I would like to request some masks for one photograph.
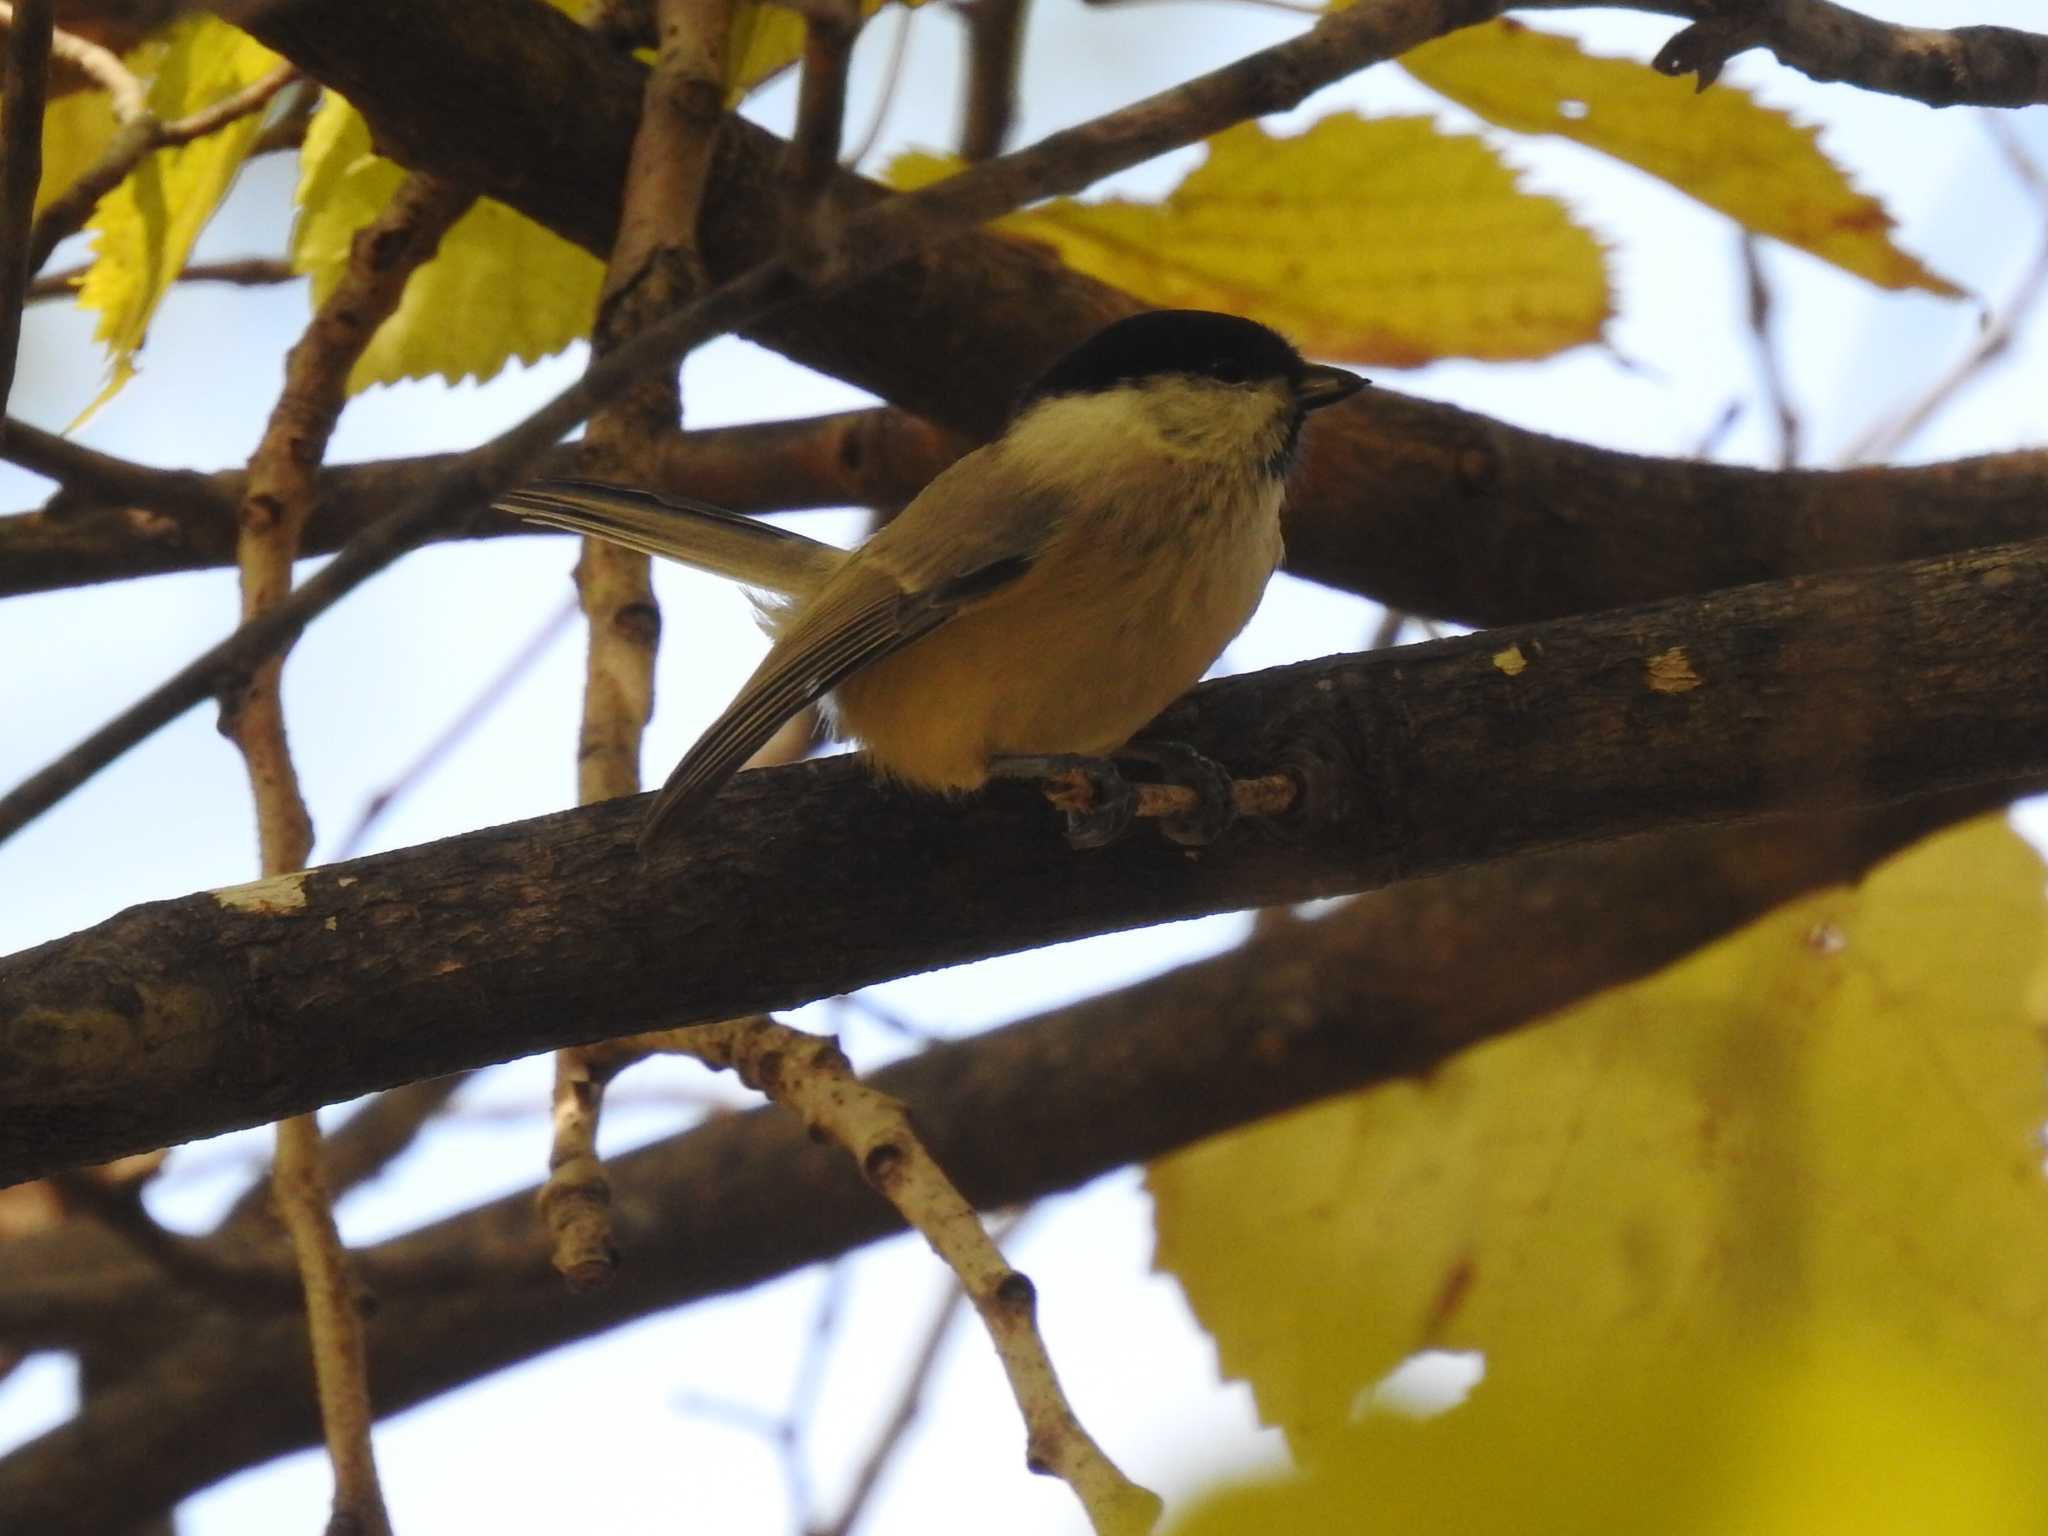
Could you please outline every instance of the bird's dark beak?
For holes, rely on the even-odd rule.
[[[1368,381],[1361,376],[1340,368],[1310,363],[1294,382],[1294,394],[1298,407],[1304,411],[1312,411],[1340,402],[1366,387]]]

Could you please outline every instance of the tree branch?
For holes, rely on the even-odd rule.
[[[232,562],[236,507],[246,493],[246,475],[238,469],[205,474],[131,464],[11,420],[0,454],[64,484],[64,492],[43,511],[0,517],[0,598],[145,575],[215,567]],[[907,413],[885,408],[665,436],[649,446],[650,486],[692,494],[737,511],[760,512],[848,505],[899,507],[973,443]],[[317,478],[318,500],[301,545],[306,555],[332,553],[405,500],[425,492],[457,462],[457,455],[443,454],[322,468]],[[453,523],[446,537],[547,536],[534,526],[494,513],[481,501]],[[535,473],[573,475],[582,467],[577,448],[563,445],[540,456]]]
[[[0,408],[10,399],[16,367],[22,312],[30,275],[29,232],[41,177],[43,114],[54,28],[52,0],[22,0],[18,9],[8,9],[4,75],[0,75],[0,162]]]
[[[1671,38],[1655,57],[1652,66],[1669,75],[1697,74],[1702,90],[1712,83],[1732,56],[1757,46],[1769,49],[1781,62],[1820,82],[1841,82],[1939,107],[1967,104],[1989,107],[2019,107],[2048,101],[2048,38],[2008,27],[1968,26],[1947,30],[1911,27],[1879,20],[1824,0],[1694,0],[1690,4],[1650,2],[1632,8],[1693,16],[1695,22]]]
[[[2048,653],[2039,645],[2039,615],[2048,609],[2048,540],[1965,556],[1796,582],[1307,665],[1205,685],[1160,718],[1156,731],[1219,758],[1241,777],[1282,770],[1304,786],[1304,806],[1282,822],[1256,823],[1193,857],[1148,835],[1085,858],[1064,850],[1037,795],[1010,785],[953,803],[870,787],[859,764],[842,759],[740,775],[694,841],[636,865],[631,843],[641,806],[621,801],[250,886],[136,908],[75,936],[0,961],[0,1180],[204,1135],[408,1080],[612,1034],[773,1010],[907,973],[1091,933],[1377,886],[1545,846],[1798,810],[1847,810],[1974,783],[2016,794],[2048,776]],[[337,945],[349,949],[351,976],[377,976],[377,1010],[336,979]],[[754,922],[765,901],[779,912],[772,939]]]
[[[822,268],[855,280],[966,234],[968,226],[1047,194],[1073,189],[1253,114],[1289,108],[1319,87],[1428,37],[1427,27],[1462,22],[1464,6],[1484,7],[1498,0],[1364,0],[1303,34],[1019,151],[977,164],[954,177],[848,216]],[[672,365],[696,343],[781,309],[805,290],[798,272],[777,252],[593,363],[578,381],[518,424],[460,461],[466,470],[374,527],[297,593],[247,623],[130,708],[0,798],[0,840],[9,836],[117,757],[211,693],[234,687],[335,601],[401,554],[447,526],[480,493],[493,496],[575,423],[625,391],[643,370]]]
[[[983,1209],[1038,1197],[1263,1116],[1369,1083],[1422,1072],[1464,1046],[1534,1020],[1588,992],[1641,976],[1806,889],[1848,879],[1924,833],[1992,802],[1975,793],[1898,806],[1871,815],[1681,832],[1473,867],[1360,898],[1323,921],[1281,925],[1237,950],[1102,997],[931,1051],[874,1075],[874,1086],[903,1099],[968,1198]],[[613,1286],[566,1308],[533,1221],[530,1189],[379,1246],[365,1256],[383,1302],[373,1323],[377,1402],[391,1414],[487,1372],[654,1312],[831,1257],[896,1229],[892,1214],[836,1151],[813,1143],[790,1119],[767,1111],[723,1118],[615,1161],[616,1214],[627,1261]],[[61,1344],[85,1331],[149,1330],[172,1344],[132,1385],[111,1392],[79,1418],[0,1461],[0,1505],[40,1536],[85,1536],[177,1499],[239,1468],[312,1442],[317,1430],[290,1320],[197,1315],[144,1264],[92,1231],[61,1230],[15,1243],[0,1271],[0,1337]]]
[[[1924,555],[2041,533],[2041,454],[1855,477],[1789,476],[1594,450],[1378,389],[1319,418],[1289,514],[1290,568],[1411,611],[1476,623],[1510,622],[1597,609],[1807,571]],[[264,39],[346,94],[368,114],[380,144],[409,162],[459,174],[598,253],[609,248],[643,70],[546,7],[454,0],[428,8],[390,0],[290,0],[249,19]],[[1128,296],[1065,270],[1038,250],[974,234],[844,290],[836,302],[797,302],[742,328],[752,338],[903,405],[973,440],[997,429],[1020,383],[1101,324],[1138,307]],[[780,141],[738,118],[729,119],[713,171],[705,257],[719,277],[781,248]],[[34,524],[45,582],[88,557]],[[835,199],[859,207],[887,194],[851,176],[835,179]],[[682,483],[674,488],[733,503],[734,483]],[[181,544],[146,551],[165,570],[194,563]],[[30,570],[26,552],[0,561],[3,571]]]
[[[720,128],[732,8],[729,0],[655,0],[658,58],[648,77],[631,158],[618,237],[609,255],[592,347],[602,355],[648,329],[706,285],[697,232],[705,185]],[[638,792],[642,740],[652,709],[660,618],[647,554],[586,537],[576,565],[576,586],[588,633],[584,706],[576,754],[579,802],[587,805]],[[552,1262],[573,1291],[607,1284],[616,1258],[610,1228],[610,1190],[596,1145],[605,1089],[632,1056],[600,1046],[567,1048],[556,1055],[548,1179],[539,1198],[539,1213],[552,1238]],[[592,413],[584,439],[582,473],[644,485],[660,445],[676,438],[683,414],[679,370],[647,371],[615,400]]]

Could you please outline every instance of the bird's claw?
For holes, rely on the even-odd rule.
[[[1167,740],[1129,744],[1116,755],[1141,761],[1153,767],[1164,781],[1187,789],[1197,796],[1197,806],[1177,815],[1160,819],[1160,833],[1178,845],[1197,847],[1215,842],[1238,818],[1232,775],[1225,767],[1185,743]]]
[[[1073,754],[1011,755],[990,762],[990,776],[1046,782],[1049,796],[1064,816],[1064,834],[1070,848],[1095,849],[1111,845],[1126,835],[1137,816],[1138,792],[1108,758]]]

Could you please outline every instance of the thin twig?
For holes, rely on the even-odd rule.
[[[929,1382],[948,1333],[968,1295],[956,1279],[934,1313],[897,1397],[856,1473],[852,1487],[837,1519],[828,1527],[814,1527],[806,1536],[849,1536],[864,1513],[884,1471],[918,1417]],[[999,1244],[1011,1242],[1034,1208],[1028,1206],[1014,1215],[992,1225],[991,1240]]]
[[[602,356],[616,351],[703,290],[707,280],[698,242],[698,224],[721,126],[732,0],[655,0],[658,53],[643,90],[641,117],[628,160],[618,233],[610,253],[592,350]],[[601,540],[583,539],[576,567],[576,588],[589,635],[582,720],[577,745],[579,802],[589,804],[638,792],[641,748],[651,710],[660,619],[651,583],[649,556]],[[629,1041],[566,1048],[556,1054],[549,1175],[537,1203],[550,1239],[551,1261],[572,1290],[587,1291],[609,1282],[618,1258],[612,1235],[609,1179],[595,1147],[605,1090],[613,1077],[643,1054]],[[581,457],[584,474],[646,484],[660,447],[678,434],[682,408],[678,370],[646,371],[591,416]]]
[[[183,146],[219,131],[241,118],[262,110],[280,92],[302,78],[296,66],[288,63],[280,66],[269,74],[212,104],[181,118],[164,123],[159,130],[156,148]]]
[[[328,1527],[329,1536],[392,1536],[373,1455],[371,1430],[375,1418],[369,1398],[367,1358],[358,1299],[349,1277],[348,1256],[333,1222],[331,1199],[322,1176],[319,1131],[314,1115],[308,1114],[278,1122],[271,1185],[277,1210],[291,1243],[304,1295],[321,1421],[333,1474],[333,1514]]]
[[[232,525],[239,502],[222,494],[210,478],[194,472],[141,465],[91,449],[69,438],[8,418],[0,432],[0,457],[58,483],[67,495],[95,498],[118,507],[145,506],[172,516]]]
[[[345,400],[347,377],[383,320],[396,309],[410,274],[431,257],[445,233],[474,200],[471,193],[415,173],[402,185],[382,214],[357,234],[345,272],[287,356],[286,381],[253,456],[239,519],[238,559],[244,624],[274,612],[288,600],[302,529],[315,503],[315,475]],[[290,1238],[304,1292],[321,1420],[334,1479],[332,1531],[388,1536],[390,1527],[374,1460],[366,1347],[347,1256],[335,1224],[316,1118],[306,1113],[278,1123],[271,1187],[280,1218]],[[303,868],[311,851],[312,830],[285,735],[280,683],[286,647],[280,647],[255,668],[243,686],[223,696],[222,728],[244,757],[256,806],[263,874],[272,876]]]
[[[373,828],[404,796],[426,779],[449,753],[480,725],[563,634],[578,611],[573,597],[560,606],[454,718],[399,774],[367,799],[357,821],[341,841],[332,859],[343,862],[361,853]]]
[[[1746,312],[1764,393],[1779,432],[1774,459],[1777,468],[1789,468],[1799,460],[1801,423],[1789,391],[1780,350],[1772,328],[1774,301],[1772,290],[1762,264],[1757,236],[1742,230],[1737,241],[1745,282]]]
[[[146,113],[146,91],[141,81],[125,66],[116,52],[81,35],[60,28],[53,32],[49,46],[52,56],[76,70],[107,94],[117,122],[126,123]],[[0,26],[12,28],[16,15],[16,6],[0,0]]]
[[[191,263],[178,273],[175,281],[183,283],[214,282],[242,286],[270,286],[295,281],[303,276],[282,258],[249,257],[211,262]],[[30,302],[73,297],[90,269],[89,263],[74,266],[39,276],[28,286],[27,297]]]
[[[39,272],[59,243],[82,228],[101,198],[125,180],[151,152],[186,145],[265,108],[278,92],[300,78],[295,66],[283,65],[261,79],[184,118],[164,122],[149,109],[140,85],[111,54],[112,63],[94,76],[106,75],[118,128],[99,160],[62,193],[47,202],[36,220],[30,239],[31,270]]]
[[[1468,0],[1454,7],[1417,0],[1363,0],[1295,38],[913,193],[890,199],[847,221],[836,270],[843,281],[863,276],[1031,200],[1079,189],[1102,177],[1250,117],[1289,109],[1322,86],[1425,41],[1437,32],[1498,11],[1496,0]],[[77,745],[0,797],[0,841],[9,836],[117,757],[285,643],[328,607],[394,560],[502,491],[549,446],[646,369],[668,365],[710,336],[752,323],[805,291],[783,259],[772,258],[713,289],[684,309],[592,365],[582,377],[505,432],[452,462],[447,477],[366,531],[291,597],[211,648]]]
[[[2048,294],[2048,174],[2033,159],[2005,119],[1985,113],[1984,124],[2039,211],[2044,215],[2041,241],[2034,256],[2003,304],[1986,319],[1966,350],[1913,403],[1867,429],[1842,455],[1844,465],[1886,461],[1892,458],[1995,363],[2008,354],[2017,335]]]
[[[846,166],[858,168],[876,148],[898,95],[908,58],[911,36],[922,9],[905,6],[893,7],[895,29],[872,116],[857,146],[843,157]]]
[[[18,12],[10,10],[4,74],[0,80],[0,207],[0,408],[10,399],[16,367],[23,305],[31,272],[27,239],[42,174],[43,112],[54,29],[52,0],[23,0]]]
[[[852,1157],[866,1179],[925,1239],[957,1277],[989,1333],[1027,1427],[1027,1466],[1060,1478],[1075,1491],[1099,1536],[1130,1536],[1153,1529],[1162,1505],[1155,1495],[1126,1478],[1087,1433],[1069,1406],[1037,1329],[1035,1291],[1028,1278],[1008,1265],[969,1203],[953,1187],[914,1132],[902,1103],[858,1080],[835,1041],[757,1017],[675,1031],[684,1050],[709,1064],[735,1070],[744,1081],[798,1115],[812,1132],[833,1141]]]
[[[1029,0],[966,0],[956,8],[965,24],[968,59],[966,95],[960,139],[960,156],[970,162],[982,161],[1001,153],[1015,119],[1023,26]]]

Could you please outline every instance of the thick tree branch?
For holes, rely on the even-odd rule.
[[[2030,450],[1919,466],[1783,473],[1615,452],[1527,431],[1452,407],[1375,390],[1371,410],[1328,431],[1319,417],[1288,507],[1289,570],[1422,613],[1477,623],[1521,622],[1759,581],[1979,548],[2048,534],[2048,451]],[[45,511],[0,518],[0,597],[129,576],[216,566],[231,557],[238,472],[204,475],[132,465],[12,424],[14,457],[77,488]],[[973,443],[902,410],[885,409],[685,434],[660,444],[651,484],[750,512],[846,505],[899,506]],[[455,463],[451,454],[323,469],[306,553],[330,553]],[[454,537],[533,535],[536,529],[476,507],[450,525]],[[541,458],[540,472],[575,473],[577,461],[566,447]]]
[[[1378,390],[1319,419],[1289,522],[1291,568],[1412,611],[1474,622],[1507,622],[1607,607],[1804,571],[1928,554],[2040,532],[2039,455],[1912,471],[1908,479],[1790,476],[1609,453],[1519,430],[1471,413]],[[643,71],[547,8],[462,0],[427,8],[386,0],[293,0],[251,20],[269,42],[348,94],[373,120],[382,146],[410,162],[474,177],[486,189],[598,252],[608,250]],[[843,301],[801,302],[744,328],[756,339],[972,436],[995,430],[1021,382],[1103,322],[1137,307],[1128,296],[1067,271],[1032,249],[976,234],[845,290]],[[713,173],[706,257],[715,274],[729,273],[780,248],[779,141],[741,120],[730,121]],[[123,571],[187,568],[200,556],[158,525],[131,565],[108,544],[32,522],[0,565],[17,582],[79,580],[107,550]],[[834,195],[858,206],[883,195],[873,184],[842,176]],[[716,501],[743,501],[731,481],[676,485]]]
[[[1283,1109],[1371,1082],[1424,1071],[1470,1043],[1532,1021],[1581,995],[1647,973],[1805,889],[1850,878],[1919,835],[1990,803],[1967,794],[1901,806],[1867,816],[1680,832],[1467,869],[1360,898],[1325,921],[1281,925],[1234,952],[970,1041],[943,1045],[872,1079],[908,1103],[936,1153],[981,1208],[1024,1201]],[[607,1290],[565,1307],[524,1191],[375,1248],[365,1257],[381,1291],[374,1331],[377,1402],[393,1413],[491,1370],[653,1312],[836,1255],[895,1229],[891,1213],[835,1150],[817,1145],[784,1116],[763,1112],[726,1118],[616,1160],[616,1211],[627,1262]],[[309,1443],[317,1432],[289,1318],[207,1315],[101,1232],[73,1227],[12,1244],[0,1273],[0,1336],[59,1345],[123,1331],[172,1344],[132,1387],[106,1395],[89,1413],[0,1462],[0,1503],[41,1536],[81,1536],[174,1500],[243,1466]]]
[[[952,804],[869,787],[858,764],[843,759],[739,776],[694,841],[633,866],[634,802],[612,803],[250,886],[136,908],[85,932],[0,961],[0,1178],[16,1178],[267,1119],[404,1081],[605,1035],[781,1008],[906,973],[1094,932],[1367,888],[1546,846],[1801,809],[1844,810],[1976,783],[2019,791],[2048,776],[2048,655],[2038,631],[2048,604],[2048,540],[1960,557],[1781,584],[1229,679],[1198,690],[1156,725],[1247,775],[1280,769],[1302,781],[1303,807],[1281,823],[1255,823],[1195,857],[1146,835],[1092,857],[1064,850],[1038,797],[1011,785]],[[779,914],[770,939],[755,919],[765,903]]]
[[[645,370],[672,365],[704,338],[743,328],[787,306],[806,291],[797,271],[778,250],[590,365],[581,378],[515,426],[457,461],[461,469],[366,532],[306,586],[239,629],[0,799],[0,839],[11,834],[211,692],[234,687],[336,601],[409,549],[447,529],[469,503],[503,489],[564,432],[627,389]],[[1331,15],[1304,34],[1008,155],[977,164],[944,181],[850,214],[836,232],[836,249],[818,263],[844,282],[893,267],[966,234],[969,227],[1038,197],[1078,187],[1258,113],[1288,109],[1318,88],[1430,36],[1426,28],[1467,20],[1425,0],[1364,0],[1352,9]],[[1495,0],[1455,0],[1457,6],[1485,7]]]

